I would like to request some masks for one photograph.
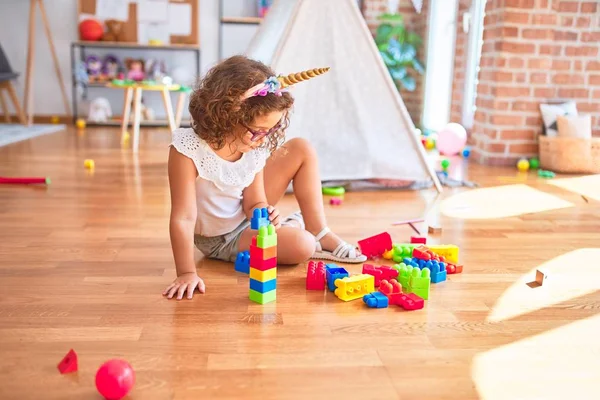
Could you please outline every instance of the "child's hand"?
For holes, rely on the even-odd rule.
[[[275,229],[279,229],[281,226],[280,218],[280,214],[278,209],[272,206],[268,206],[269,219],[271,223],[275,228]]]
[[[174,280],[172,284],[167,287],[163,292],[163,296],[167,296],[170,300],[177,292],[177,300],[181,300],[187,289],[187,298],[192,299],[196,287],[200,293],[205,293],[205,285],[202,279],[194,272],[191,273],[186,273],[179,276]]]

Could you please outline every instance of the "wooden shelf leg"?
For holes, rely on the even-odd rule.
[[[141,119],[141,110],[142,88],[136,87],[134,94],[134,108],[133,137],[133,144],[132,148],[134,153],[138,153],[139,149],[140,121]]]
[[[170,93],[168,89],[166,87],[162,89],[162,96],[165,109],[167,115],[167,119],[171,132],[175,130],[176,128],[172,105],[170,97]]]
[[[131,112],[131,105],[133,98],[133,94],[134,90],[131,86],[124,89],[124,103],[122,115],[121,134],[121,141],[122,143],[127,132],[127,128],[129,123]]]
[[[175,116],[175,123],[177,129],[181,126],[181,122],[183,113],[183,109],[187,95],[187,94],[183,91],[179,93],[176,107]]]

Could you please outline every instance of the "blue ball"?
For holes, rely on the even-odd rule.
[[[464,150],[463,148],[462,155],[464,158],[468,158],[470,155],[471,151],[469,147],[466,147]]]

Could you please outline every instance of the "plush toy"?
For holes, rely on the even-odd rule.
[[[112,112],[111,107],[109,101],[105,98],[95,98],[90,104],[88,116],[88,120],[94,122],[105,122],[112,117]]]
[[[96,55],[90,55],[86,57],[85,63],[87,74],[89,78],[89,82],[98,82],[103,80],[102,69],[102,62]]]
[[[137,81],[141,81],[145,79],[144,66],[144,61],[141,59],[133,59],[129,58],[124,60],[127,68],[127,79]]]
[[[125,41],[125,35],[123,29],[125,22],[116,20],[110,19],[105,21],[106,28],[107,32],[103,34],[102,41],[111,41],[116,42]]]
[[[161,82],[166,75],[166,67],[164,61],[155,59],[146,60],[145,67],[146,74],[146,78],[157,82]]]
[[[106,78],[106,79],[110,80],[117,79],[121,69],[121,65],[117,57],[113,55],[107,55],[104,59],[102,71]]]

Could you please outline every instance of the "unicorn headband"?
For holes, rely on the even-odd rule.
[[[308,80],[317,76],[324,74],[330,70],[329,66],[326,68],[317,68],[292,74],[285,76],[272,76],[265,81],[247,90],[242,97],[242,101],[252,97],[259,96],[263,97],[270,93],[280,96],[289,87],[297,83]]]

